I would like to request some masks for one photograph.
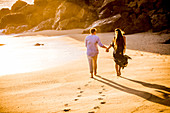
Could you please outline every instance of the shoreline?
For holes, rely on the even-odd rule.
[[[47,37],[43,36],[39,35],[40,36],[32,36],[20,38],[13,38],[11,35],[10,38],[2,38],[0,39],[1,43],[3,43],[1,47],[0,46],[1,56],[0,62],[1,62],[0,66],[1,70],[0,75],[3,76],[8,75],[6,74],[24,73],[28,72],[41,70],[63,65],[66,63],[79,59],[79,55],[80,57],[84,52],[78,48],[77,49],[75,45],[68,45],[66,40],[69,40],[69,42],[72,42],[72,40],[68,38],[70,37],[64,36]],[[44,44],[39,46],[35,46],[36,43]],[[67,45],[68,46],[63,46],[63,45]]]

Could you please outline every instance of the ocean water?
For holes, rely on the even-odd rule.
[[[11,10],[12,5],[18,0],[0,0],[0,9],[5,8],[10,8]],[[30,4],[33,4],[34,0],[21,0],[24,1]]]

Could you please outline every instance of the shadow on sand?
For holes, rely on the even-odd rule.
[[[121,76],[121,78],[128,80],[133,82],[138,83],[146,87],[158,89],[163,90],[169,92],[170,92],[170,88],[167,87],[162,85],[154,84],[144,82],[136,80],[131,79],[124,77]]]
[[[169,96],[165,96],[165,98],[161,98],[148,92],[144,91],[142,91],[130,88],[126,86],[124,86],[115,82],[112,81],[108,79],[102,77],[98,75],[96,76],[100,78],[101,79],[95,78],[93,79],[96,80],[107,85],[112,87],[121,91],[125,91],[124,92],[136,95],[149,101],[160,104],[167,106],[170,106],[170,101]],[[164,93],[160,91],[159,91],[157,92]],[[158,85],[156,86],[160,86],[162,85]]]

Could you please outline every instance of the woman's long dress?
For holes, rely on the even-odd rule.
[[[121,45],[117,45],[117,49],[115,50],[114,46],[114,42],[112,42],[111,45],[114,49],[113,54],[114,60],[116,64],[123,68],[127,66],[128,64],[128,59],[132,59],[127,55],[125,55],[124,56],[123,51],[125,48]]]

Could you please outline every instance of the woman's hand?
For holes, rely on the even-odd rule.
[[[109,52],[109,48],[106,48],[106,52]]]

